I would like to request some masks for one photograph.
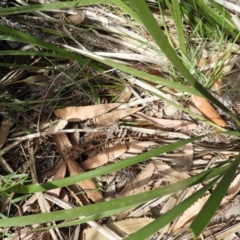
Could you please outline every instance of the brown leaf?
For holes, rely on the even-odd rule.
[[[118,145],[110,148],[109,148],[93,157],[88,159],[81,164],[81,167],[85,170],[96,168],[114,160],[119,157],[128,150],[126,145]]]
[[[97,202],[103,201],[103,197],[100,191],[96,190],[97,188],[97,187],[93,180],[89,179],[87,180],[86,180],[76,183],[86,194],[92,201]],[[83,172],[80,167],[78,163],[74,160],[70,158],[69,158],[67,162],[67,165],[70,176],[72,176],[80,174]]]
[[[131,141],[128,147],[128,148],[127,152],[130,153],[140,153],[146,149],[147,148],[151,146],[157,146],[161,147],[160,146],[158,143],[151,141],[143,141],[133,140],[135,141]]]
[[[224,84],[222,79],[218,79],[213,83],[212,88],[212,90],[218,93],[218,94],[222,95],[224,91],[223,90],[223,86]]]
[[[76,14],[68,16],[68,18],[71,22],[72,24],[77,25],[78,25],[84,21],[85,17],[85,16],[82,12],[78,12],[78,14]]]
[[[189,175],[185,172],[179,172],[170,167],[169,165],[163,162],[157,160],[153,160],[152,163],[153,163],[155,167],[155,171],[154,175],[159,178],[159,174],[165,181],[167,181],[171,183],[175,183],[179,181],[183,180],[189,177]]]
[[[138,107],[140,108],[130,108],[122,110],[113,111],[97,117],[94,119],[93,120],[94,124],[97,126],[102,126],[114,123],[114,122],[118,121],[118,120],[130,115],[140,110],[143,107]]]
[[[6,140],[10,129],[11,123],[10,118],[8,116],[4,116],[2,122],[1,121],[0,134],[0,149],[3,146]]]
[[[155,167],[153,163],[151,161],[144,169],[141,173],[137,175],[135,179],[126,185],[122,192],[118,195],[122,197],[123,197],[132,195],[140,193],[145,191],[148,190],[148,184],[152,177]]]
[[[117,234],[123,238],[130,234],[131,234],[141,229],[145,226],[153,221],[154,219],[144,217],[142,218],[130,218],[123,220],[115,222],[111,222],[104,225],[102,226],[106,226]],[[97,229],[92,228],[89,228],[85,229],[83,234],[84,236],[83,240],[94,240],[92,239],[101,240],[106,240],[110,239],[106,237],[100,233]]]
[[[48,128],[43,131],[53,132],[56,131],[61,130],[66,126],[68,122],[65,120],[61,120],[59,121],[55,124],[54,124]]]
[[[73,145],[74,146],[79,146],[80,136],[79,132],[75,131],[77,132],[73,132],[69,133],[69,138],[71,142]],[[73,123],[72,128],[73,129],[79,129],[78,123]]]
[[[50,240],[51,238],[50,233],[48,231],[44,231],[46,232],[43,232],[41,236],[41,240]]]
[[[153,117],[148,116],[142,113],[137,113],[138,116],[140,116],[145,119],[157,126],[161,127],[162,128],[172,128],[176,130],[191,130],[196,128],[197,126],[196,124],[188,121],[181,120],[177,120],[161,119]]]
[[[200,112],[210,120],[219,126],[223,127],[227,125],[227,124],[216,111],[210,103],[204,98],[198,96],[192,95],[192,101],[196,107],[197,107]]]
[[[69,121],[78,121],[85,120],[91,118],[93,118],[106,113],[111,110],[119,106],[122,103],[111,103],[109,104],[102,104],[90,106],[80,107],[69,107],[61,109],[58,109],[54,111],[57,116],[62,119]]]
[[[192,143],[189,143],[185,145],[184,148],[184,153],[182,161],[182,164],[180,165],[184,166],[184,170],[183,168],[184,171],[189,171],[192,165],[193,157],[194,154],[193,145]]]
[[[238,195],[230,202],[229,202],[226,204],[218,211],[216,213],[211,220],[211,225],[216,224],[222,222],[220,223],[226,222],[224,223],[229,222],[230,219],[240,216],[240,196]]]
[[[66,163],[65,161],[61,161],[62,164],[59,167],[56,171],[52,180],[55,180],[60,179],[65,177],[66,173]],[[47,193],[54,196],[58,198],[60,194],[61,190],[61,188],[55,188],[57,189],[52,189],[47,191],[46,193]],[[53,204],[54,203],[49,201],[50,209],[52,206]]]
[[[53,138],[55,142],[59,153],[64,161],[67,161],[68,157],[68,154],[72,148],[72,145],[69,140],[66,134],[64,133],[58,133],[60,134],[53,135]]]
[[[116,100],[116,102],[121,103],[127,103],[129,100],[132,94],[132,92],[130,88],[131,87],[126,86],[119,96]]]
[[[174,225],[173,230],[174,234],[177,234],[182,228],[183,227],[187,228],[190,224],[190,222],[199,212],[208,199],[210,195],[209,193],[201,198],[196,202],[189,208],[188,208],[178,220],[176,224]]]
[[[221,203],[221,205],[227,203],[229,203],[230,200],[237,195],[240,189],[240,174],[237,174],[237,175],[232,182],[229,187],[227,194],[223,199]]]

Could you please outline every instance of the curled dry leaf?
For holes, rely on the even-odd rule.
[[[69,133],[69,138],[73,146],[79,146],[80,136],[79,132],[75,131],[77,132],[73,132]],[[74,124],[73,122],[72,129],[79,129],[78,123],[75,122]]]
[[[126,237],[126,236],[135,232],[139,230],[145,226],[153,221],[154,219],[143,217],[145,218],[128,218],[128,219],[115,222],[108,223],[105,225],[103,226],[106,226],[117,234],[122,237]],[[81,239],[87,240],[91,240],[95,239],[100,240],[108,240],[108,238],[104,236],[99,232],[95,229],[91,228],[88,228],[84,230],[83,235],[84,233],[84,238]]]
[[[216,92],[221,95],[223,94],[223,89],[222,89],[224,84],[222,79],[218,79],[213,83],[212,87],[212,90]]]
[[[53,135],[53,138],[55,142],[59,153],[64,161],[66,161],[68,158],[68,154],[72,148],[72,145],[69,140],[66,134],[64,133],[58,133],[60,134]]]
[[[173,233],[176,234],[181,230],[182,230],[182,227],[186,228],[187,227],[190,225],[190,222],[199,212],[208,199],[210,195],[209,193],[201,198],[196,202],[182,214],[175,225],[174,225],[173,229]]]
[[[44,130],[46,133],[46,131],[48,132],[52,132],[56,131],[61,130],[66,126],[68,122],[65,120],[59,120],[59,121],[51,126]]]
[[[183,213],[183,214],[178,220],[176,224],[173,229],[174,234],[176,234],[180,231],[183,226],[185,227],[189,226],[190,222],[199,212],[202,208],[202,207],[206,202],[208,199],[210,195],[211,194],[206,194],[205,196],[200,199],[193,205]],[[239,177],[238,177],[233,181],[234,183],[235,184],[231,183],[232,187],[229,188],[228,192],[234,192],[236,195],[236,185],[239,181]],[[224,202],[229,204],[229,200],[227,195],[222,201],[221,204],[222,206]],[[239,210],[239,200],[237,200],[237,207]],[[229,215],[231,215],[231,211],[230,210]],[[235,206],[232,208],[236,209]]]
[[[221,205],[224,204],[229,203],[230,200],[237,195],[240,189],[240,174],[238,174],[232,182],[230,186],[229,187],[227,194],[223,199],[221,203]]]
[[[68,18],[71,22],[72,24],[77,25],[78,25],[84,21],[85,17],[84,13],[79,11],[77,14],[72,15],[68,16]]]
[[[211,194],[206,194],[205,196],[198,200],[195,204],[185,211],[181,217],[179,219],[173,229],[174,234],[176,234],[182,227],[183,226],[187,226],[189,225],[191,220],[196,216],[201,209],[202,207],[208,199],[210,195]],[[239,204],[239,198],[237,198],[235,204],[233,202],[232,206],[229,205],[229,201],[238,193],[239,189],[239,187],[240,175],[238,175],[231,184],[226,197],[225,196],[221,203],[221,207],[224,204],[228,204],[229,206],[229,212],[228,217],[226,215],[225,218],[229,218],[230,218],[230,214],[232,217],[232,209],[236,210],[237,208],[238,210],[240,209]],[[218,217],[216,216],[220,214],[219,213],[213,218],[217,219]],[[237,214],[240,215],[240,212]],[[224,219],[223,217],[222,220]]]
[[[88,119],[93,118],[106,113],[111,110],[119,106],[122,103],[112,103],[108,104],[102,104],[90,106],[80,107],[69,107],[61,109],[58,109],[54,111],[57,116],[62,119],[69,121],[79,121]]]
[[[110,148],[109,148],[93,157],[88,159],[81,164],[81,167],[85,170],[96,168],[114,160],[119,157],[128,150],[126,145],[118,145]]]
[[[41,236],[41,240],[50,240],[51,238],[50,234],[47,230],[46,232],[43,232]]]
[[[180,163],[179,164],[184,168],[181,170],[188,171],[189,171],[192,165],[193,158],[194,154],[193,145],[192,143],[189,143],[184,146],[184,154],[182,160],[181,158],[182,162]]]
[[[121,103],[127,103],[129,100],[132,94],[131,88],[128,86],[127,85],[116,100],[116,102]]]
[[[213,122],[219,126],[223,127],[227,125],[227,124],[216,111],[210,103],[204,98],[194,95],[192,95],[192,101],[194,104],[203,115]]]
[[[226,74],[227,71],[230,71],[233,66],[233,64],[228,62],[231,56],[231,54],[229,51],[228,53],[222,52],[215,54],[217,53],[210,54],[208,51],[208,60],[207,58],[206,60],[207,56],[204,56],[204,59],[200,59],[197,64],[197,65],[200,69],[200,71],[206,71],[205,74],[208,75],[209,75],[211,71],[209,70],[215,68],[217,63],[218,64],[220,61],[224,61],[222,70],[223,74]],[[223,68],[226,67],[225,69]]]
[[[89,179],[87,180],[86,180],[76,183],[80,188],[80,189],[84,191],[87,196],[94,202],[98,202],[103,201],[103,197],[100,191],[96,190],[97,188],[97,187],[93,180]],[[67,166],[70,176],[74,176],[75,175],[80,174],[83,172],[80,167],[78,163],[74,160],[70,158],[67,161]]]
[[[226,222],[227,223],[232,218],[239,217],[240,215],[240,196],[236,196],[233,201],[230,202],[223,206],[223,208],[216,212],[216,213],[212,219],[211,220],[210,224],[212,225],[214,224]]]
[[[151,161],[144,169],[140,174],[138,174],[134,180],[127,184],[123,190],[123,191],[118,195],[122,197],[129,196],[143,192],[148,190],[149,189],[148,185],[153,175],[155,168],[154,164]]]
[[[161,161],[157,160],[152,160],[153,165],[154,163],[155,168],[155,172],[157,173],[153,174],[157,176],[156,177],[160,175],[164,180],[170,182],[170,183],[174,183],[185,179],[190,176],[185,172],[179,172],[170,167],[169,165]]]
[[[11,123],[11,121],[9,117],[8,116],[4,116],[2,122],[1,121],[0,134],[0,149],[3,146],[6,140],[10,129]]]
[[[196,124],[188,121],[182,120],[177,120],[161,119],[153,117],[150,117],[142,113],[137,113],[138,116],[140,116],[145,119],[157,126],[161,127],[162,128],[171,128],[177,130],[192,130],[196,128],[197,126]]]
[[[97,126],[102,126],[114,123],[114,122],[118,121],[118,120],[128,116],[140,110],[143,107],[138,107],[140,108],[130,108],[122,110],[113,111],[97,117],[94,120],[93,118],[93,123]]]

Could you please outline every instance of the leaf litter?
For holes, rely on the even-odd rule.
[[[126,81],[121,86],[122,91],[117,91],[112,88],[98,90],[104,92],[105,96],[115,93],[119,95],[112,104],[103,96],[101,100],[106,104],[95,104],[85,92],[69,88],[65,92],[60,89],[68,83],[66,76],[55,73],[48,78],[49,69],[43,70],[43,75],[33,71],[34,76],[15,75],[19,71],[11,71],[5,84],[11,97],[22,101],[30,95],[34,95],[36,102],[43,99],[50,100],[57,92],[61,92],[61,98],[54,103],[57,108],[52,115],[52,108],[47,105],[42,106],[36,105],[37,111],[34,111],[35,106],[28,113],[27,117],[22,114],[2,117],[0,131],[0,145],[3,151],[0,161],[7,172],[15,172],[23,163],[23,159],[29,158],[36,161],[37,174],[36,179],[40,179],[40,175],[45,176],[41,181],[49,181],[79,174],[83,172],[119,161],[127,161],[128,157],[140,154],[183,138],[209,132],[213,135],[196,144],[190,144],[147,161],[109,174],[105,177],[92,179],[77,183],[67,189],[55,189],[44,194],[36,194],[21,204],[23,213],[45,212],[63,208],[64,202],[69,206],[90,204],[120,197],[127,196],[157,188],[183,180],[197,173],[194,169],[203,169],[208,164],[212,166],[217,163],[236,155],[239,142],[234,138],[227,139],[214,133],[214,127],[203,123],[196,117],[190,117],[180,109],[153,96],[143,90],[147,90],[164,97],[176,104],[183,105],[179,99],[174,89],[157,87],[117,71],[114,73]],[[101,8],[102,20],[98,19],[99,12],[91,8],[86,8],[83,15],[79,12],[66,16],[73,25],[83,24],[86,19],[91,22],[98,28],[111,30],[113,34],[121,33],[117,40],[114,35],[109,37],[106,42],[106,35],[96,31],[94,37],[83,31],[84,49],[90,45],[97,48],[101,45],[105,49],[110,49],[114,52],[108,55],[112,58],[132,61],[132,50],[136,51],[134,68],[139,63],[135,60],[144,58],[146,63],[157,64],[158,72],[167,72],[163,65],[170,67],[168,60],[151,49],[143,49],[139,47],[137,40],[140,36],[124,27],[126,23],[124,18],[120,18],[124,31],[120,31],[109,24],[105,26],[103,20],[109,21],[109,17]],[[113,216],[105,222],[98,222],[97,226],[89,222],[90,228],[83,228],[83,239],[100,239],[99,232],[100,227],[111,229],[112,233],[122,237],[134,232],[169,210],[179,202],[195,192],[196,188],[191,187],[185,194],[179,193],[163,197],[123,213]],[[222,203],[220,210],[216,214],[209,226],[211,233],[217,236],[219,231],[217,223],[226,224],[239,218],[239,175],[237,175]],[[230,54],[211,54],[204,49],[202,57],[196,61],[196,67],[207,76],[219,61],[223,61],[222,76],[229,76],[232,69],[237,61],[239,50],[235,50]],[[228,126],[232,124],[224,114],[212,104],[200,97],[192,95],[190,100],[185,102],[189,108],[191,104],[195,105],[195,112],[200,116],[204,116],[211,122],[221,127]],[[174,223],[169,225],[159,233],[166,238],[175,235],[181,234],[183,240],[186,235],[185,228],[201,208],[210,193],[208,193],[189,209]],[[213,94],[228,107],[238,113],[237,105],[239,101],[236,95],[227,93],[221,89],[228,89],[232,94],[233,89],[228,86],[237,82],[234,75],[233,82],[219,77],[212,85]],[[40,134],[31,141],[36,151],[32,154],[21,153],[18,162],[13,162],[11,154],[3,149],[13,149],[17,154],[22,149],[29,149],[25,136],[29,130],[31,134],[38,133],[38,127],[49,135]],[[64,70],[69,67],[68,73],[71,78],[78,68],[76,63],[62,61],[57,67]],[[41,239],[57,236],[62,240],[61,233],[67,239],[67,234],[62,232],[44,232]],[[20,230],[21,238],[32,237],[27,227]],[[115,50],[119,47],[125,50],[132,49],[128,54],[121,54]],[[86,73],[93,74],[95,79],[98,75],[93,70],[86,67]],[[18,95],[13,95],[12,88],[15,84]],[[229,148],[224,153],[218,143]],[[72,133],[59,132],[68,129],[73,129]],[[98,50],[99,57],[108,54]],[[149,42],[149,38],[142,37],[142,42]],[[24,124],[19,128],[14,125],[19,122]],[[15,140],[16,145],[11,148],[11,142]],[[126,35],[135,36],[130,40]],[[146,71],[156,73],[151,68]],[[205,236],[209,236],[208,231],[204,231]],[[42,226],[35,225],[34,230]],[[45,38],[40,33],[38,38]],[[62,203],[61,207],[56,198]],[[150,41],[150,45],[157,47]],[[13,163],[10,168],[8,162]],[[22,140],[16,139],[23,136]],[[23,31],[29,31],[28,27]],[[32,65],[31,59],[27,59]],[[82,130],[81,134],[76,130]],[[23,167],[22,173],[26,172]],[[203,187],[199,185],[197,189]]]

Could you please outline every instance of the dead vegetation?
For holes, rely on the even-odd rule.
[[[142,193],[181,181],[229,160],[238,154],[240,141],[237,136],[218,134],[220,130],[238,130],[238,126],[225,113],[205,99],[196,95],[182,93],[171,87],[143,80],[95,61],[99,58],[113,59],[113,63],[122,63],[156,77],[172,78],[176,85],[183,82],[182,78],[176,74],[167,58],[162,54],[150,36],[136,22],[129,26],[129,19],[104,6],[93,6],[63,10],[53,10],[14,15],[2,16],[0,20],[1,24],[77,53],[84,53],[80,61],[48,55],[42,56],[0,56],[1,62],[0,72],[1,80],[0,85],[1,109],[0,142],[1,186],[14,185],[17,180],[3,177],[22,174],[22,185],[30,183],[39,184],[73,176],[129,159],[179,140],[209,134],[202,139],[156,156],[134,165],[64,187],[31,194],[21,194],[13,192],[1,197],[1,215],[7,217],[25,216],[40,213],[54,212],[63,209],[69,209]],[[87,223],[39,231],[40,228],[66,223],[69,219],[65,221],[28,226],[1,228],[2,239],[122,239],[142,228],[203,187],[204,183],[159,198],[133,208],[109,215]],[[212,49],[212,43],[203,47],[200,55],[196,55],[193,63],[197,76],[212,77],[216,73],[215,81],[209,83],[209,91],[220,101],[238,116],[240,111],[238,99],[239,45],[230,43],[221,44],[221,48]],[[202,239],[239,239],[239,175],[237,171],[235,178],[215,215],[202,235]],[[188,227],[212,193],[211,189],[179,217],[155,234],[151,239],[193,239]],[[32,49],[41,51],[41,47],[6,39],[0,41],[2,50],[17,50],[26,51]],[[176,30],[171,28],[171,19],[166,19],[174,44],[178,44],[175,36]],[[4,8],[13,6],[3,1],[0,6]],[[155,16],[160,26],[164,24]],[[94,60],[87,58],[92,54]]]

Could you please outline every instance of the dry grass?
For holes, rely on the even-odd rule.
[[[219,134],[216,129],[238,131],[238,126],[224,111],[212,105],[208,105],[200,98],[178,89],[182,85],[190,88],[183,77],[160,50],[152,38],[140,24],[132,20],[118,9],[111,6],[90,6],[68,10],[53,10],[4,16],[0,17],[0,24],[30,35],[79,55],[79,61],[62,55],[52,57],[45,52],[44,48],[23,42],[12,41],[5,33],[1,37],[1,50],[25,51],[30,50],[44,51],[44,55],[0,55],[0,106],[1,110],[0,145],[0,171],[2,191],[0,214],[2,218],[6,218],[58,211],[134,195],[173,184],[231,160],[238,155],[240,146],[238,136]],[[34,223],[30,226],[0,228],[3,239],[100,239],[95,229],[106,237],[102,239],[120,239],[142,228],[205,186],[200,184],[136,207],[129,208],[94,219],[86,220],[87,224],[79,224],[46,230],[38,229],[59,224],[67,224],[68,220],[49,223]],[[194,38],[194,30],[186,24],[183,29],[185,36],[189,36],[189,57],[181,55],[184,63],[195,77],[221,102],[235,114],[240,115],[238,92],[239,45],[223,38],[221,44],[215,39],[210,43],[204,39]],[[102,175],[96,175],[94,180],[78,181],[69,186],[32,194],[8,193],[4,189],[16,185],[38,184],[81,174],[82,170],[89,171],[116,162],[126,162],[130,158],[190,137],[196,137],[205,134],[209,135],[196,142],[191,142],[136,164]],[[239,236],[238,222],[239,214],[239,175],[236,176],[218,211],[202,235],[202,239],[223,239],[228,235],[233,240]],[[181,216],[156,233],[151,239],[193,239],[187,227],[209,197],[213,189],[208,192]],[[165,29],[171,43],[177,50],[179,45],[176,28],[168,10],[163,11],[165,22],[155,4],[151,9],[160,26]],[[143,79],[123,72],[104,63],[102,59],[127,66],[134,70],[142,71]],[[166,80],[166,86],[155,81],[146,81],[145,73]],[[0,7],[11,7],[10,3],[3,1]],[[106,109],[112,103],[121,105]],[[64,126],[50,127],[59,122]],[[58,109],[63,109],[63,113],[59,114]],[[97,106],[104,109],[101,113]],[[127,230],[124,225],[131,226]]]

